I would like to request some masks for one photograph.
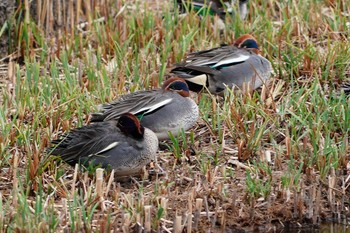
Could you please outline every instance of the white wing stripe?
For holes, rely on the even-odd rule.
[[[216,68],[216,67],[228,64],[236,63],[245,61],[250,58],[248,57],[250,56],[244,55],[240,55],[239,57],[227,58],[220,61],[214,65],[213,64],[212,68]]]
[[[88,156],[90,157],[94,155],[102,154],[102,153],[107,151],[115,147],[120,143],[118,142],[114,142],[110,144],[105,148],[98,152],[94,154]]]
[[[146,114],[152,112],[157,109],[166,105],[172,101],[172,98],[168,99],[167,99],[160,102],[156,104],[142,108],[132,114],[136,114],[135,115],[141,112],[147,111],[144,113]]]

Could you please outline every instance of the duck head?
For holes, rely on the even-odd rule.
[[[164,82],[162,88],[163,90],[168,91],[176,92],[182,96],[185,97],[190,97],[189,88],[187,84],[183,79],[176,77],[171,77]]]
[[[259,46],[256,40],[252,35],[248,34],[244,34],[238,38],[237,39],[234,44],[236,47],[241,48],[247,49],[252,51],[257,54],[259,54]]]
[[[136,139],[142,139],[144,135],[144,128],[140,123],[139,119],[134,115],[130,113],[125,113],[121,115],[118,121],[117,126],[123,133]]]

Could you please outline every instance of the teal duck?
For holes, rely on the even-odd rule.
[[[253,90],[263,85],[264,82],[270,78],[272,69],[271,64],[267,59],[260,55],[258,44],[253,36],[246,34],[238,38],[233,45],[227,46],[223,46],[207,50],[191,53],[181,62],[179,64],[175,64],[173,69],[169,72],[186,80],[191,91],[198,91],[206,86],[211,93],[216,94],[223,95],[226,85],[230,88],[237,87],[241,89],[243,88],[244,84],[249,84],[250,88]]]
[[[223,0],[177,0],[177,3],[179,7],[181,13],[186,13],[187,8],[188,9],[192,9],[197,12],[201,13],[202,12],[207,12],[211,15],[217,15],[223,20],[225,19],[226,15],[231,15],[235,14],[231,6],[233,1]],[[248,0],[239,0],[239,9],[240,17],[241,19],[245,19],[248,11],[247,10],[247,6]]]
[[[59,156],[69,164],[74,165],[78,163],[85,165],[92,163],[95,165],[100,165],[105,168],[109,168],[114,169],[117,176],[126,176],[139,174],[144,166],[156,158],[156,153],[158,149],[158,139],[155,133],[141,125],[137,117],[129,113],[124,113],[116,120],[105,121],[92,124],[75,129],[63,135],[58,139],[52,141],[51,146],[48,150],[48,154]]]
[[[117,120],[124,112],[129,112],[135,115],[139,118],[142,125],[152,130],[157,136],[159,140],[169,139],[169,131],[175,136],[183,129],[185,131],[194,126],[199,116],[199,110],[197,104],[188,96],[190,95],[188,86],[184,80],[180,78],[173,77],[165,81],[161,89],[157,89],[137,92],[124,95],[113,102],[102,105],[100,112],[91,114],[91,122],[96,122],[113,120]]]

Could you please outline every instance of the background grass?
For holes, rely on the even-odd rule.
[[[350,7],[345,1],[317,0],[253,1],[249,3],[249,18],[243,22],[237,17],[227,19],[225,29],[222,33],[216,26],[218,18],[212,17],[199,18],[193,13],[181,18],[171,3],[148,2],[112,1],[101,14],[85,14],[93,20],[85,27],[75,23],[72,31],[60,29],[56,37],[44,31],[31,20],[17,24],[19,52],[10,58],[5,75],[6,85],[1,88],[0,125],[0,228],[4,231],[55,231],[67,229],[71,231],[125,231],[141,229],[168,230],[179,232],[183,229],[202,231],[206,229],[250,229],[264,225],[265,230],[274,225],[282,226],[289,221],[296,225],[315,224],[336,216],[338,221],[349,217],[349,129],[350,119],[349,100],[339,92],[339,85],[349,79],[350,49],[349,37]],[[257,92],[246,94],[230,93],[223,99],[204,93],[192,96],[198,101],[202,117],[194,129],[166,142],[167,147],[159,152],[158,163],[167,173],[162,176],[149,176],[120,183],[113,180],[113,174],[106,174],[102,182],[102,194],[96,191],[96,186],[101,185],[94,175],[70,167],[43,153],[49,142],[63,132],[87,123],[89,113],[95,111],[98,104],[110,101],[125,93],[159,87],[171,65],[179,61],[189,52],[218,46],[223,43],[230,44],[242,33],[252,33],[261,45],[262,54],[272,62],[274,72],[270,84]]]

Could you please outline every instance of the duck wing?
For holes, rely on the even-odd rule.
[[[60,138],[51,142],[52,146],[48,149],[47,153],[51,155],[55,155],[59,156],[69,164],[74,164],[78,162],[81,157],[85,157],[91,154],[97,153],[107,147],[114,142],[110,140],[112,139],[111,134],[115,134],[117,132],[121,134],[117,126],[117,121],[110,121],[108,122],[102,122],[97,124],[87,125],[80,128],[74,129],[67,133],[60,136]]]
[[[101,112],[92,114],[91,122],[94,122],[112,120],[116,120],[124,113],[129,112],[139,117],[149,114],[163,107],[171,102],[172,98],[169,96],[164,94],[164,91],[160,89],[145,91],[141,91],[125,95],[115,101],[109,103],[102,106]]]
[[[205,74],[216,75],[220,70],[220,69],[247,61],[250,57],[251,53],[248,51],[238,48],[234,46],[223,46],[211,49],[197,52],[189,54],[183,62],[176,64],[174,69],[171,70],[171,73],[177,74],[181,77],[186,78],[190,78],[198,75]]]

